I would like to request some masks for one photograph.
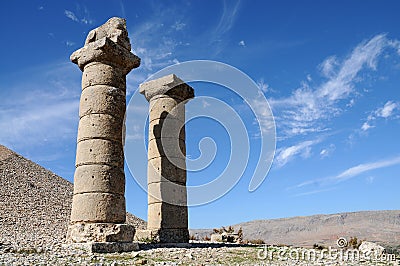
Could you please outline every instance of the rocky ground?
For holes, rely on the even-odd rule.
[[[103,265],[152,265],[400,265],[400,260],[392,261],[392,258],[386,258],[382,257],[374,259],[357,258],[353,260],[349,259],[345,256],[341,257],[339,252],[330,254],[326,251],[322,260],[322,252],[318,250],[314,257],[308,255],[309,250],[302,248],[274,247],[269,246],[267,250],[264,246],[243,246],[227,245],[205,244],[199,245],[193,244],[191,248],[173,247],[158,247],[148,244],[142,244],[140,251],[122,253],[102,254],[91,254],[81,250],[74,250],[62,247],[60,244],[56,244],[50,248],[41,248],[13,249],[7,245],[2,245],[0,249],[0,265],[94,265],[98,266]]]

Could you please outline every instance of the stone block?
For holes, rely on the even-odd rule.
[[[108,193],[85,193],[83,194],[76,194],[73,196],[71,216],[71,222],[87,222],[110,223],[124,223],[126,218],[126,211],[125,200],[124,196]]]
[[[111,39],[107,37],[103,37],[103,38],[90,42],[83,47],[79,49],[71,54],[70,59],[73,63],[77,64],[82,71],[89,64],[95,62],[99,62],[111,65],[112,66],[121,70],[124,75],[128,73],[134,68],[138,67],[140,64],[140,58],[133,54],[122,46],[116,43]]]
[[[116,117],[112,115],[106,114],[89,114],[82,117],[79,122],[78,133],[78,142],[84,140],[95,138],[111,140],[117,141],[122,143],[123,122],[124,122],[122,117]]]
[[[148,161],[148,173],[147,171],[148,179],[148,184],[153,183],[165,181],[169,181],[182,184],[186,184],[186,163],[184,159],[180,158],[172,158],[172,161],[165,157],[158,157],[152,159]]]
[[[160,97],[156,97],[150,101],[149,114],[149,121],[151,121],[155,119],[158,119],[171,118],[180,120],[184,122],[185,120],[185,106],[184,102],[179,102],[176,100],[170,97],[166,96],[158,96]]]
[[[126,224],[104,223],[75,223],[68,226],[67,239],[69,243],[74,243],[97,242],[132,242],[134,237],[135,232],[135,228],[131,225]]]
[[[175,229],[188,229],[188,211],[186,206],[177,206],[166,203],[154,203],[148,205],[148,220],[147,229],[158,229],[162,228]]]
[[[149,127],[148,140],[150,140],[163,137],[178,138],[184,141],[185,139],[185,125],[184,121],[176,119],[170,119],[166,118],[168,119],[156,119],[149,122]]]
[[[157,229],[149,230],[151,229],[143,230],[137,230],[135,234],[134,240],[137,241],[144,242],[148,243],[149,242],[153,243],[154,248],[161,248],[165,247],[166,248],[170,247],[175,248],[173,247],[184,248],[190,248],[189,239],[189,230],[182,228],[178,229]],[[156,244],[160,242],[162,244]]]
[[[107,114],[112,115],[118,118],[124,118],[125,114],[126,104],[126,97],[123,90],[113,87],[101,85],[97,85],[95,86],[91,86],[82,91],[80,102],[80,106],[79,115],[81,119],[84,115],[95,114]]]
[[[187,196],[186,185],[165,181],[167,182],[163,182],[153,183],[148,184],[148,204],[158,203],[162,203],[162,202],[174,205],[183,206],[187,206]]]
[[[82,77],[82,88],[83,90],[90,86],[100,85],[104,85],[113,87],[118,88],[125,92],[126,88],[126,77],[122,71],[112,66],[103,63],[95,62],[96,63],[91,63],[85,66]]]
[[[122,144],[118,142],[114,142],[109,140],[97,139],[91,139],[82,141],[77,144],[76,165],[77,167],[81,165],[100,164],[104,164],[121,168],[125,167],[124,166],[124,157]]]
[[[125,187],[125,175],[123,169],[121,168],[105,165],[84,165],[77,167],[74,177],[74,194],[77,194],[91,192],[100,192],[118,194],[122,196],[124,195]]]
[[[148,160],[162,156],[164,156],[171,159],[169,160],[174,162],[173,158],[178,158],[182,160],[186,159],[185,158],[186,150],[186,146],[184,141],[179,139],[173,138],[156,138],[158,139],[153,139],[149,141],[148,148]]]

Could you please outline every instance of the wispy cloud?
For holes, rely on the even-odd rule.
[[[274,162],[278,167],[282,167],[297,156],[300,156],[304,158],[308,158],[311,154],[311,152],[312,146],[316,145],[316,144],[321,142],[322,139],[315,139],[317,140],[312,140],[304,141],[292,146],[281,148],[277,150],[277,155]]]
[[[387,119],[396,114],[396,111],[400,110],[399,109],[399,104],[395,102],[391,101],[387,101],[384,106],[375,110],[367,117],[367,121],[365,121],[361,127],[361,131],[366,131],[370,129],[375,127],[376,125],[374,124],[378,118],[382,118]]]
[[[343,171],[337,175],[328,177],[311,180],[301,183],[294,187],[299,188],[305,187],[311,185],[330,185],[333,183],[343,182],[344,181],[366,173],[375,170],[392,166],[400,164],[400,156],[389,158],[374,162],[365,163],[354,166],[347,169]]]
[[[64,10],[64,15],[68,18],[75,22],[86,24],[90,24],[90,26],[94,22],[90,17],[88,9],[84,6],[82,7],[79,5],[77,5],[77,13],[79,13],[79,16],[71,10]]]
[[[227,0],[223,1],[223,11],[218,24],[214,31],[214,36],[216,37],[220,37],[229,31],[230,31],[234,24],[240,7],[240,1],[232,2],[234,1],[225,1]]]
[[[338,181],[343,181],[353,177],[357,176],[366,172],[399,164],[400,164],[400,156],[380,161],[368,163],[360,164],[356,166],[350,168],[344,171],[338,175],[330,179],[332,179]]]
[[[321,159],[322,158],[324,158],[329,156],[335,151],[336,147],[334,144],[331,144],[327,147],[323,148],[320,152]]]
[[[0,106],[0,138],[0,142],[12,148],[13,147],[31,148],[51,143],[59,143],[61,139],[68,138],[75,139],[78,114],[80,88],[79,81],[71,78],[74,72],[71,68],[75,66],[68,64],[58,64],[45,67],[31,73],[25,73],[26,79],[13,85],[6,93],[0,93],[2,100]],[[22,94],[20,92],[26,88],[26,80],[29,80],[30,86],[30,90]]]
[[[359,74],[364,70],[376,70],[378,60],[385,49],[394,47],[393,40],[389,40],[385,34],[379,34],[369,40],[361,42],[342,62],[335,56],[328,57],[319,67],[322,76],[328,80],[316,86],[311,85],[306,81],[287,98],[270,99],[270,102],[276,116],[275,118],[283,136],[288,137],[327,130],[326,125],[326,121],[342,113],[343,109],[339,105],[344,101],[349,101],[349,96],[356,94],[355,84],[363,79]],[[351,99],[351,104],[346,107],[351,107],[355,100]]]
[[[78,22],[79,22],[79,20],[73,12],[68,10],[65,10],[64,12],[65,16],[73,21]]]

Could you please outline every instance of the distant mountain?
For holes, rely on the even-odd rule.
[[[392,247],[400,245],[400,210],[390,210],[386,211],[367,211],[343,213],[326,215],[318,215],[268,220],[257,220],[238,224],[233,226],[236,230],[242,226],[244,239],[262,239],[268,244],[279,244],[309,247],[316,243],[322,245],[336,247],[336,240],[340,237],[344,237],[348,240],[352,237],[356,237],[360,240],[365,240],[375,242],[388,247]],[[201,238],[212,233],[211,229],[198,229],[190,231],[192,235],[197,235]]]
[[[3,146],[0,144],[0,243],[15,243],[26,246],[33,245],[44,245],[63,242],[65,237],[70,215],[73,190],[73,184]],[[145,228],[146,222],[127,212],[127,223],[133,224],[137,228]]]

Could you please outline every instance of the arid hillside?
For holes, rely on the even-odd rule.
[[[0,144],[0,243],[11,243],[25,246],[50,245],[64,241],[70,214],[73,189],[73,184],[3,146]],[[142,220],[128,213],[127,218],[127,222],[134,225],[137,228],[144,228],[146,223]]]

